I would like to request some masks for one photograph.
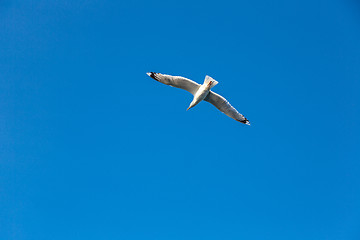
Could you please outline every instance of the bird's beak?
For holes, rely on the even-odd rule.
[[[187,111],[191,108],[189,106],[186,111]]]

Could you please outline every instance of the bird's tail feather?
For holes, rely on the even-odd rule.
[[[211,88],[218,84],[218,82],[211,77],[207,75],[206,76],[204,81],[204,85],[209,85],[209,88]]]

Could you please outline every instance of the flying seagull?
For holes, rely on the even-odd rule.
[[[240,122],[245,124],[250,125],[250,122],[231,105],[225,98],[218,94],[210,90],[213,87],[219,83],[209,76],[206,75],[205,79],[203,84],[201,85],[189,79],[179,76],[175,76],[167,75],[159,73],[152,72],[148,72],[147,75],[159,82],[169,85],[174,87],[183,89],[191,93],[194,97],[187,110],[193,107],[203,100],[204,100],[212,104],[222,112],[228,116]]]

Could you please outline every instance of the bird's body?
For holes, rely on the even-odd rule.
[[[157,73],[149,72],[148,75],[152,78],[167,85],[183,89],[189,91],[194,97],[187,110],[195,106],[203,100],[211,103],[222,112],[234,119],[245,124],[250,125],[250,122],[241,114],[233,107],[230,104],[227,100],[215,92],[211,91],[211,88],[215,86],[218,82],[210,77],[206,76],[203,84],[201,85],[189,79],[182,77],[178,76],[174,76]]]
[[[189,107],[187,110],[195,106],[199,103],[206,98],[209,93],[211,88],[215,86],[218,82],[212,79],[211,77],[207,76],[206,77],[204,83],[201,85],[194,95],[193,101],[191,102]]]

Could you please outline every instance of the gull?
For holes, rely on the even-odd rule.
[[[191,93],[194,97],[187,110],[191,109],[203,100],[204,100],[214,105],[215,107],[228,116],[238,121],[247,125],[250,125],[250,122],[241,114],[223,97],[214,92],[210,89],[219,83],[208,75],[206,75],[204,82],[202,85],[195,82],[189,79],[179,76],[174,76],[158,73],[152,72],[148,72],[147,75],[156,80],[164,84],[174,87],[183,89]]]

